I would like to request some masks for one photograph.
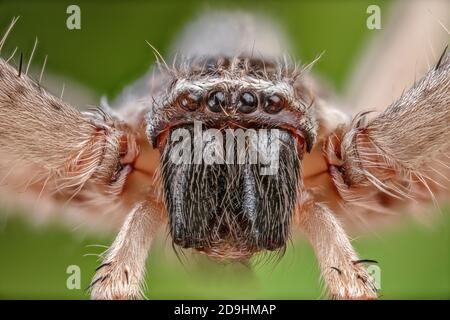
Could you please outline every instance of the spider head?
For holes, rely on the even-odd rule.
[[[149,138],[160,151],[165,200],[169,215],[171,235],[175,243],[185,248],[193,248],[219,258],[232,259],[247,258],[259,250],[275,250],[284,247],[289,235],[291,217],[296,204],[298,191],[301,186],[300,167],[303,153],[311,150],[315,137],[314,120],[309,113],[310,97],[299,96],[298,75],[271,64],[256,60],[235,58],[209,60],[200,67],[193,62],[187,74],[179,73],[166,94],[147,116],[147,130]]]

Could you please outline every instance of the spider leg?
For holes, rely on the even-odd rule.
[[[141,299],[144,297],[142,288],[145,272],[145,263],[151,243],[156,231],[161,225],[163,221],[160,208],[156,207],[153,201],[146,200],[136,206],[128,216],[115,240],[104,256],[103,263],[97,268],[96,273],[89,287],[92,299]]]
[[[320,266],[322,276],[327,287],[329,296],[334,299],[377,299],[376,289],[367,272],[361,264],[355,262],[360,261],[349,240],[343,228],[333,212],[323,204],[314,203],[303,207],[302,214],[299,219],[299,225],[313,247]]]
[[[419,81],[383,112],[372,119],[366,119],[367,115],[359,115],[348,125],[338,128],[324,141],[323,150],[333,185],[338,194],[340,204],[352,209],[352,214],[359,211],[353,209],[360,206],[370,211],[381,209],[385,210],[387,206],[405,204],[404,199],[423,200],[423,190],[432,193],[439,188],[437,181],[428,168],[437,162],[444,165],[440,172],[445,176],[448,169],[448,161],[445,157],[450,149],[450,54],[444,52],[438,63]],[[321,271],[331,297],[339,299],[368,298],[376,298],[376,291],[361,263],[350,243],[335,213],[341,206],[334,206],[333,211],[321,204],[313,190],[308,189],[302,193],[302,200],[299,207],[298,223],[313,246],[320,265]],[[332,198],[328,199],[329,205],[333,205]]]
[[[329,137],[324,149],[329,168],[335,187],[344,202],[358,204],[376,202],[382,195],[390,199],[384,206],[406,198],[413,201],[434,198],[434,192],[442,190],[448,182],[448,153],[450,146],[450,54],[444,52],[438,63],[419,81],[383,112],[369,121],[363,116],[357,116],[351,125],[336,132]],[[436,171],[436,164],[442,166]],[[424,193],[429,194],[424,199]]]
[[[19,170],[10,175],[7,182],[30,181],[30,176],[36,176],[41,183],[30,183],[41,196],[43,189],[51,198],[65,201],[72,200],[100,202],[102,198],[107,202],[121,193],[127,177],[131,173],[133,161],[137,158],[139,151],[134,132],[124,123],[101,111],[81,112],[45,91],[41,86],[26,75],[0,59],[0,142],[1,162],[3,166],[17,166]]]

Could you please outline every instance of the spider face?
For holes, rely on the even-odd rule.
[[[274,250],[284,246],[288,236],[291,214],[295,205],[300,163],[298,155],[294,152],[296,143],[295,138],[286,131],[267,130],[268,151],[263,159],[259,158],[255,161],[249,161],[252,155],[248,152],[244,161],[239,161],[240,151],[251,149],[252,138],[247,131],[240,130],[233,134],[228,131],[220,138],[225,130],[216,130],[214,136],[196,137],[196,125],[186,125],[175,129],[171,132],[183,130],[188,134],[181,139],[172,139],[177,135],[172,135],[162,154],[162,171],[166,206],[168,210],[171,234],[175,243],[185,248],[195,248],[214,255],[230,258],[242,258],[262,249]],[[194,155],[185,161],[179,161],[173,156],[181,150]],[[198,154],[195,145],[202,139],[199,150],[203,159],[197,162],[195,158]],[[213,147],[217,157],[213,163],[208,158],[208,153]],[[275,164],[275,170],[267,174],[267,164]],[[250,139],[241,139],[240,132]]]
[[[289,235],[291,216],[296,203],[300,176],[300,162],[304,151],[312,148],[315,134],[312,118],[309,114],[304,100],[298,98],[293,74],[269,63],[271,69],[263,69],[264,62],[238,58],[233,60],[219,59],[202,67],[195,63],[191,64],[189,72],[183,76],[177,75],[176,80],[169,86],[170,90],[155,105],[154,109],[147,117],[147,132],[152,143],[160,149],[165,200],[169,215],[170,231],[174,242],[185,248],[194,248],[213,256],[231,259],[247,258],[257,251],[283,248]]]

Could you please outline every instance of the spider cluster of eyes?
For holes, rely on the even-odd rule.
[[[186,90],[178,96],[177,103],[182,109],[193,112],[202,109],[205,105],[212,113],[218,113],[222,112],[227,113],[236,111],[240,113],[247,114],[254,112],[260,108],[265,112],[271,114],[276,114],[286,107],[287,103],[285,98],[281,95],[275,94],[266,95],[261,93],[258,94],[251,90],[242,91],[235,95],[234,96],[229,92],[221,90],[212,90],[205,94],[201,92],[195,92],[190,90]]]

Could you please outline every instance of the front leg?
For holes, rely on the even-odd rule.
[[[333,133],[324,146],[325,157],[329,165],[329,171],[337,191],[345,204],[365,205],[386,212],[386,208],[422,201],[436,200],[435,196],[440,193],[445,193],[449,185],[450,121],[450,53],[444,52],[437,64],[420,80],[412,87],[404,92],[399,99],[390,105],[384,112],[371,119],[363,114],[356,116],[351,125]]]
[[[91,296],[92,299],[141,299],[144,297],[142,289],[142,285],[145,273],[145,263],[152,240],[156,232],[162,221],[160,209],[151,201],[146,201],[137,205],[127,218],[111,247],[106,251],[103,263],[99,266],[90,286]]]
[[[314,249],[321,269],[321,273],[325,281],[330,297],[334,299],[377,299],[376,289],[364,267],[359,263],[360,261],[349,240],[344,230],[335,216],[327,207],[321,204],[313,204],[306,211],[302,212],[299,221],[300,226],[306,235]]]

